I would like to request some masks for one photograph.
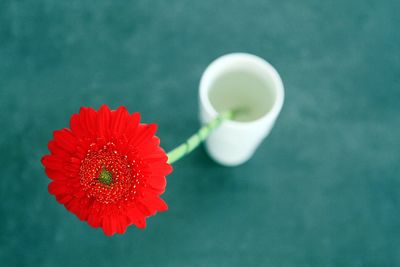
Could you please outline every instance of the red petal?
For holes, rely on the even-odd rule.
[[[72,195],[68,194],[64,195],[57,195],[56,197],[57,201],[61,204],[65,204],[72,200],[73,196],[72,198]]]
[[[103,217],[103,219],[102,226],[104,234],[108,236],[112,236],[113,235],[115,231],[113,231],[111,223],[111,217],[107,216]]]
[[[90,135],[91,136],[95,136],[96,132],[96,122],[97,112],[92,108],[86,108],[82,107],[80,111],[80,114],[82,118],[82,124],[83,124],[85,129],[87,130]]]
[[[136,135],[136,132],[139,126],[140,119],[140,115],[138,112],[134,112],[129,118],[128,116],[126,131],[125,129],[124,135],[127,139],[128,140],[129,140]]]
[[[70,189],[63,183],[54,181],[48,185],[48,190],[50,194],[55,195],[59,195],[68,194],[70,193]]]
[[[167,162],[168,158],[166,154],[164,152],[160,151],[158,151],[151,153],[152,152],[146,153],[142,153],[138,155],[142,156],[140,158],[150,164],[153,162],[159,162],[163,163]]]
[[[110,216],[111,225],[111,229],[113,234],[116,232],[117,232],[119,225],[118,219],[118,215],[112,215],[114,216]]]
[[[119,137],[125,130],[127,126],[129,115],[129,114],[125,107],[121,106],[116,111],[112,111],[111,114],[111,130],[115,137]]]
[[[170,173],[171,173],[173,169],[171,165],[165,162],[151,162],[150,165],[151,171],[153,175],[157,175],[166,176]]]
[[[73,153],[76,149],[77,141],[75,137],[69,129],[65,128],[63,129],[54,131],[53,136],[54,134],[54,139],[59,147],[70,153]]]
[[[100,217],[97,213],[93,213],[93,212],[88,215],[88,221],[89,225],[96,228],[101,226],[102,221],[101,219],[101,215]]]
[[[71,178],[67,175],[67,174],[63,172],[58,170],[55,170],[47,168],[45,170],[46,175],[51,179],[54,180],[66,180]]]
[[[43,157],[41,161],[44,166],[48,168],[54,169],[55,170],[59,170],[64,168],[65,163],[63,159],[55,156],[49,155],[47,155]]]
[[[165,176],[164,176],[153,175],[148,177],[147,182],[148,185],[155,189],[160,190],[160,194],[162,192],[164,192],[166,185],[166,180]]]
[[[110,124],[111,114],[110,110],[107,105],[102,105],[99,110],[97,116],[97,127],[98,135],[99,137],[108,138],[109,136],[110,128]]]
[[[155,124],[140,124],[137,130],[135,135],[130,139],[129,144],[135,147],[140,145],[142,143],[147,143],[145,142],[151,139],[151,137],[155,134],[157,129],[157,125]]]
[[[80,115],[78,114],[73,114],[70,119],[70,128],[72,132],[73,132],[75,136],[83,138],[82,137],[88,136],[88,134],[83,127],[80,120]]]
[[[77,215],[79,214],[81,207],[79,202],[78,199],[74,198],[69,202],[65,204],[65,207],[68,208],[66,209],[73,213]]]
[[[83,221],[87,221],[89,213],[86,207],[82,207],[82,205],[76,214],[79,219]]]
[[[86,108],[81,108],[80,113],[78,114],[74,114],[71,116],[70,123],[70,127],[75,136],[80,139],[89,138],[91,139],[95,137],[95,129],[93,125],[94,122],[95,124],[96,117],[96,113],[94,110],[90,110]]]
[[[48,144],[48,148],[51,153],[51,154],[63,157],[67,157],[71,155],[68,152],[68,151],[63,150],[60,146],[58,146],[56,141],[54,140],[50,140]]]
[[[144,217],[144,216],[136,207],[132,206],[133,207],[127,207],[127,215],[133,224],[134,224],[139,228],[144,228],[146,227],[146,223]]]
[[[64,164],[63,169],[64,170],[69,173],[72,174],[78,174],[80,166],[80,164],[72,163],[66,163],[68,164]]]
[[[168,161],[167,160],[167,156],[165,152],[159,145],[159,138],[155,136],[154,136],[143,145],[137,147],[139,154],[140,155],[142,159],[158,159],[164,162]]]
[[[164,211],[168,210],[168,206],[167,205],[161,198],[157,197],[153,197],[149,198],[150,197],[146,197],[140,200],[143,205],[147,208],[150,213],[150,215],[154,215],[157,211]]]
[[[118,223],[117,232],[119,234],[124,234],[126,230],[128,225],[128,221],[126,217],[123,215],[119,215],[117,219],[118,219]]]

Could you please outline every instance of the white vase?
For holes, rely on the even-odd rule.
[[[199,93],[200,119],[203,124],[209,122],[221,112],[233,109],[241,109],[245,110],[233,120],[226,121],[206,139],[206,149],[209,155],[217,162],[223,165],[234,166],[244,163],[252,156],[259,145],[270,132],[281,110],[284,100],[284,89],[282,81],[276,70],[267,62],[261,58],[254,55],[243,53],[234,53],[220,57],[210,64],[203,74],[200,82]]]

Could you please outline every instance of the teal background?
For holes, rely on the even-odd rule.
[[[0,5],[0,219],[0,261],[2,266],[400,266],[400,87],[400,1],[390,1],[267,1],[263,0],[245,1],[107,1],[1,0]],[[208,64],[217,57],[230,52],[249,52],[263,57],[277,68],[285,84],[286,96],[284,107],[274,130],[248,163],[236,168],[222,167],[210,160],[202,147],[175,165],[164,195],[170,210],[149,219],[146,231],[130,227],[124,236],[105,237],[100,229],[93,229],[65,210],[47,191],[48,180],[40,163],[41,156],[47,153],[47,144],[54,130],[67,126],[71,114],[77,112],[80,106],[98,107],[104,102],[114,108],[124,104],[131,111],[141,111],[144,122],[157,122],[163,147],[169,151],[198,128],[197,91],[200,76]]]

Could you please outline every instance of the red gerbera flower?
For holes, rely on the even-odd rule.
[[[49,192],[55,196],[58,202],[62,204],[80,219],[86,221],[93,227],[102,227],[105,235],[123,234],[129,225],[133,224],[142,229],[146,226],[145,219],[159,211],[164,211],[168,209],[167,205],[159,196],[165,191],[166,181],[165,176],[171,172],[172,168],[167,162],[167,155],[159,145],[159,138],[155,136],[156,124],[141,124],[139,113],[129,114],[124,106],[112,111],[104,104],[97,112],[91,108],[81,107],[79,114],[72,115],[70,122],[70,129],[66,128],[54,131],[54,139],[49,142],[48,146],[51,154],[44,156],[42,160],[46,173],[52,181],[48,186]]]

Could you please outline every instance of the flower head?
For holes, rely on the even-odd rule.
[[[79,113],[71,116],[70,123],[70,129],[66,128],[54,131],[54,139],[49,142],[48,147],[51,153],[41,159],[48,177],[52,180],[48,187],[50,193],[73,214],[93,227],[102,227],[105,235],[123,234],[129,225],[134,224],[141,229],[147,225],[145,219],[159,211],[164,211],[168,209],[167,205],[159,196],[165,191],[166,181],[165,176],[171,172],[172,168],[167,162],[167,155],[159,145],[160,141],[155,135],[156,129],[156,124],[141,124],[139,113],[129,114],[125,107],[120,107],[116,110],[110,110],[106,105],[102,105],[98,111],[91,108],[82,107]]]

